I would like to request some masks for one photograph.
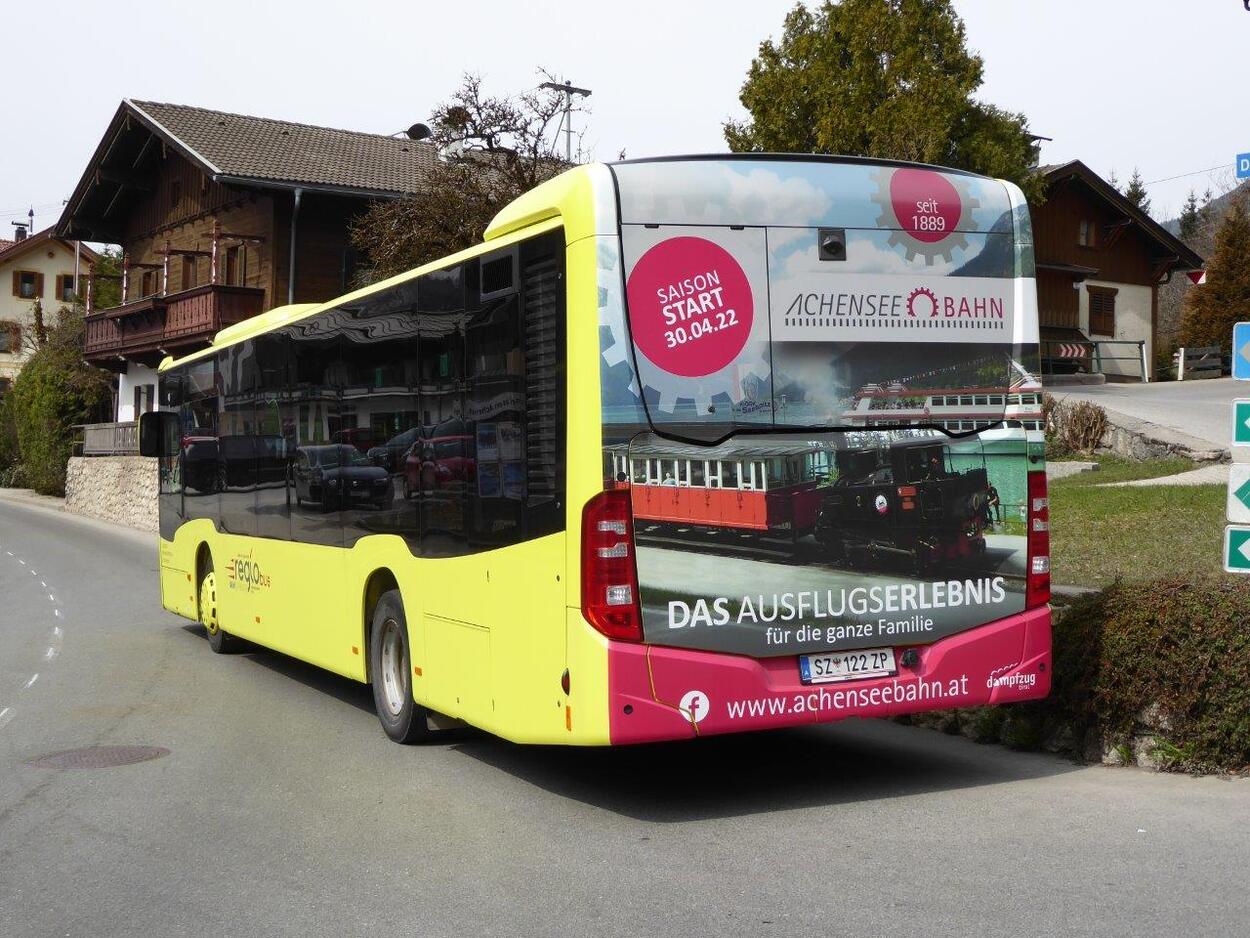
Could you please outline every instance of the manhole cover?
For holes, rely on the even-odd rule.
[[[147,746],[94,746],[51,753],[28,761],[28,765],[41,768],[56,769],[84,769],[105,768],[132,764],[159,758],[169,754],[169,750],[163,747]]]

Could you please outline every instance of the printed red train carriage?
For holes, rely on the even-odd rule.
[[[830,473],[832,454],[828,448],[805,442],[754,441],[749,438],[711,448],[658,441],[608,447],[609,471],[615,487],[630,489],[634,519],[671,525],[720,528],[794,540],[814,530],[822,497],[816,486]]]

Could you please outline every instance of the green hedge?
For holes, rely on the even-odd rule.
[[[82,357],[84,325],[81,316],[65,309],[58,324],[49,331],[47,342],[26,362],[5,399],[3,417],[17,442],[16,459],[8,444],[3,445],[10,466],[0,466],[6,483],[28,486],[43,494],[63,495],[67,462],[79,433],[74,426],[106,417],[111,398],[109,374],[84,363]]]
[[[1135,729],[1139,716],[1150,707],[1156,715],[1154,734],[1161,738],[1162,760],[1186,770],[1236,770],[1250,765],[1250,582],[1226,576],[1168,578],[1144,583],[1117,583],[1072,605],[1056,624],[1054,635],[1054,688],[1050,699],[1033,707],[1052,721],[1068,723],[1075,732],[1098,729],[1113,740],[1125,741]]]
[[[1250,766],[1250,580],[1214,575],[1116,583],[1057,612],[1053,635],[1053,688],[1045,701],[922,715],[912,721],[985,742],[1000,742],[1017,749],[1047,749],[1098,758],[1105,744],[1130,757],[1134,735],[1154,737],[1152,759],[1166,769],[1195,772],[1241,771]]]

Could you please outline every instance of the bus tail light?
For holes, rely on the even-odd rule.
[[[1028,472],[1027,481],[1027,552],[1026,609],[1044,605],[1050,601],[1050,548],[1047,479],[1044,471]]]
[[[582,611],[588,622],[604,635],[613,639],[637,642],[643,640],[635,559],[630,493],[627,489],[600,492],[588,502],[583,511],[581,577]]]

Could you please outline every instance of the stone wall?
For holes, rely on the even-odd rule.
[[[65,509],[69,511],[140,529],[154,532],[158,531],[158,472],[156,459],[136,456],[71,457],[67,468]]]

